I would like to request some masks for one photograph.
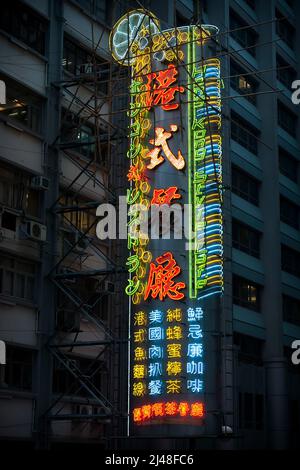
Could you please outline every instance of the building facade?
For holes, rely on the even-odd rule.
[[[148,7],[160,20],[162,28],[197,23],[218,25],[223,82],[224,276],[225,281],[218,327],[215,333],[217,410],[213,410],[215,428],[214,437],[188,440],[164,440],[164,448],[277,448],[296,447],[299,436],[300,414],[300,367],[291,364],[292,341],[300,338],[300,186],[299,107],[291,102],[291,84],[299,75],[300,44],[297,23],[300,13],[298,2],[290,0],[246,0],[113,2],[113,9],[105,0],[29,1],[10,1],[0,19],[0,78],[6,85],[6,103],[0,106],[0,253],[0,339],[7,344],[7,364],[0,367],[0,439],[43,447],[72,443],[104,445],[104,437],[125,436],[127,388],[126,359],[128,309],[123,293],[122,266],[126,249],[122,244],[99,241],[95,235],[95,208],[102,202],[115,202],[116,195],[126,193],[126,167],[122,152],[126,143],[126,96],[117,97],[116,83],[126,83],[126,75],[112,62],[108,48],[110,25],[130,8]],[[147,446],[146,440],[110,440],[113,447]]]

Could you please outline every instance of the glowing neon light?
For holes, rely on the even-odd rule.
[[[162,417],[187,417],[204,418],[204,406],[202,402],[194,402],[190,403],[184,402],[168,402],[164,403],[160,402],[158,403],[154,403],[150,405],[146,405],[139,407],[133,409],[133,422],[140,423]]]

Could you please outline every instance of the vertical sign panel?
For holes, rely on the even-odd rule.
[[[203,425],[206,414],[206,395],[212,392],[205,385],[210,363],[206,346],[210,328],[206,311],[215,311],[219,304],[214,299],[222,293],[223,285],[222,209],[221,122],[220,64],[210,51],[211,37],[216,34],[218,28],[211,26],[192,26],[160,31],[158,19],[144,14],[144,10],[135,10],[120,19],[114,28],[110,39],[112,53],[117,62],[131,66],[130,107],[128,114],[130,121],[130,141],[127,157],[129,162],[127,199],[128,207],[128,255],[127,265],[129,276],[126,292],[130,306],[130,421],[132,433],[154,433],[158,424],[162,434],[192,435]],[[170,237],[164,223],[170,218]],[[151,209],[154,216],[149,223]],[[171,426],[184,423],[185,427]],[[190,217],[183,214],[184,207]]]

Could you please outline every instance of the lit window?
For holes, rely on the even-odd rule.
[[[233,277],[233,302],[238,305],[254,310],[259,311],[260,307],[260,293],[261,287],[255,283],[235,275]]]

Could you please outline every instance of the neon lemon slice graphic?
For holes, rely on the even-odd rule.
[[[115,60],[123,65],[131,65],[135,60],[132,48],[133,44],[134,44],[141,40],[141,45],[146,45],[147,41],[147,36],[150,36],[159,32],[159,20],[152,14],[142,9],[139,9],[131,11],[120,18],[113,28],[110,35],[110,49]]]

